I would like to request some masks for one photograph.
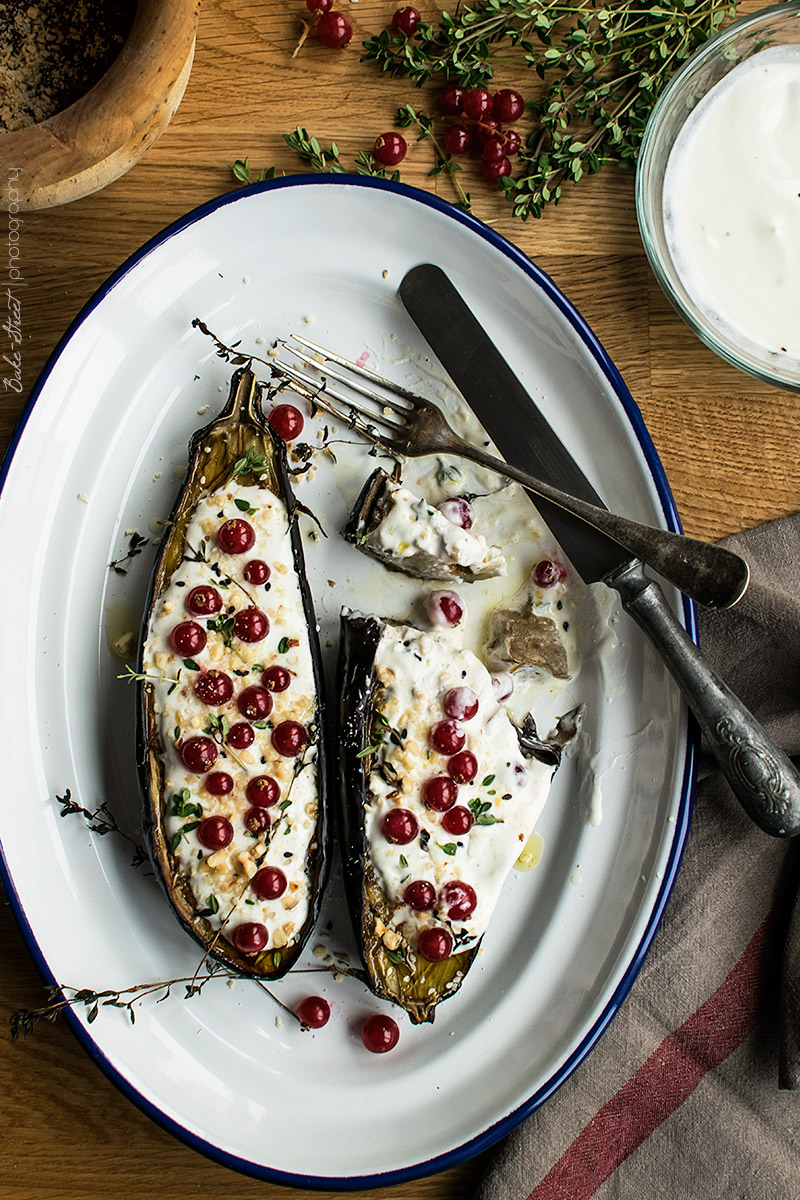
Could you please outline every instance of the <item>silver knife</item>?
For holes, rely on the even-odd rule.
[[[648,577],[641,564],[617,543],[561,509],[537,498],[536,505],[571,563],[587,583],[602,581],[620,594],[623,607],[651,639],[680,688],[730,786],[748,814],[768,834],[784,837],[800,834],[800,776],[791,761],[710,666],[673,613],[658,583]],[[425,263],[410,270],[400,284],[399,295],[407,311],[501,453],[543,479],[599,506],[604,503],[445,273],[435,265]]]

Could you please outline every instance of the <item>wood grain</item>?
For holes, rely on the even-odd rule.
[[[167,131],[130,172],[95,195],[49,211],[26,213],[21,237],[23,390],[1,392],[0,437],[8,441],[46,357],[97,286],[141,244],[183,213],[233,187],[229,163],[247,155],[254,166],[296,167],[280,135],[301,123],[324,140],[335,138],[346,162],[392,125],[396,106],[406,101],[431,110],[434,97],[359,62],[358,41],[383,27],[394,6],[387,0],[341,0],[357,26],[353,44],[343,52],[326,51],[311,37],[293,59],[305,8],[300,0],[204,0],[194,65],[182,104]],[[474,164],[467,163],[464,176],[478,215],[536,260],[577,305],[619,367],[645,419],[671,483],[687,532],[712,538],[797,510],[800,485],[800,458],[796,450],[796,397],[760,385],[723,363],[694,338],[664,298],[647,267],[636,226],[632,175],[606,171],[567,191],[560,206],[539,222],[515,222],[501,197],[480,182]],[[227,1200],[278,1200],[287,1189],[244,1178],[199,1156],[156,1127],[111,1085],[61,1024],[41,1028],[30,1041],[14,1043],[0,1035],[0,1085],[4,1098],[0,1120],[0,1200],[183,1199],[192,1195],[225,1196]],[[0,906],[0,1030],[16,1008],[41,1004],[41,984],[7,907]],[[393,1200],[452,1200],[469,1194],[487,1155],[449,1172],[384,1191]],[[429,145],[417,143],[401,169],[404,181],[454,199],[448,179],[428,176],[432,161]],[[758,5],[749,0],[740,11],[753,11]],[[498,87],[513,82],[497,75]]]

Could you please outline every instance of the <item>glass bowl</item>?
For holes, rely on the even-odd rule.
[[[671,152],[682,132],[686,130],[677,150],[681,151],[710,102],[692,118],[694,110],[728,73],[762,50],[798,47],[797,56],[800,60],[800,0],[789,0],[729,24],[695,52],[669,82],[652,111],[644,133],[636,174],[636,210],[644,247],[657,280],[675,308],[702,341],[730,364],[769,384],[800,392],[800,350],[764,345],[758,337],[749,337],[743,323],[724,316],[727,295],[718,304],[710,299],[707,279],[693,271],[692,264],[700,260],[675,254],[679,222],[673,218],[668,187],[665,207],[665,179]],[[794,219],[795,236],[800,240],[800,212]],[[800,194],[800,179],[791,190]],[[731,147],[738,140],[732,132]]]

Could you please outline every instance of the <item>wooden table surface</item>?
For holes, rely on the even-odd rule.
[[[400,102],[432,108],[432,98],[359,62],[359,41],[383,28],[395,5],[388,0],[341,0],[355,23],[355,40],[345,51],[327,51],[311,36],[296,58],[292,58],[305,8],[301,0],[203,0],[194,67],[182,105],[168,130],[132,171],[100,193],[61,208],[23,215],[20,263],[26,284],[22,300],[22,392],[1,391],[0,435],[6,444],[37,375],[59,337],[93,291],[131,252],[177,217],[234,186],[228,164],[246,154],[253,165],[298,168],[280,135],[301,123],[322,140],[335,139],[346,163],[389,128]],[[609,169],[566,191],[563,202],[539,221],[516,222],[504,201],[468,167],[465,173],[477,217],[490,222],[549,273],[587,319],[620,369],[643,415],[666,470],[687,532],[712,539],[796,510],[800,480],[800,456],[796,453],[796,397],[758,384],[724,364],[696,340],[670,308],[647,266],[636,225],[632,175]],[[0,1199],[7,1200],[84,1200],[88,1197],[182,1198],[201,1194],[235,1200],[289,1196],[288,1189],[239,1176],[189,1150],[142,1115],[96,1068],[63,1024],[41,1026],[25,1043],[0,1036]],[[41,982],[6,906],[0,908],[0,1030],[15,1009],[42,1003]],[[444,1200],[469,1195],[487,1155],[437,1176],[385,1189],[384,1195],[401,1200]],[[428,177],[432,152],[425,143],[414,145],[401,171],[404,182],[454,198],[446,176]],[[749,0],[739,10],[752,12],[758,5]],[[432,0],[419,5],[431,18]],[[496,86],[517,82],[496,76]]]

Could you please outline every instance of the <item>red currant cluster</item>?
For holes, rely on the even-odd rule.
[[[525,102],[520,93],[512,89],[500,89],[493,95],[484,87],[465,89],[454,83],[445,86],[439,96],[439,108],[445,116],[456,118],[446,129],[443,136],[443,144],[451,154],[457,155],[479,148],[482,161],[481,174],[487,182],[494,183],[511,173],[512,167],[510,159],[519,151],[522,140],[517,130],[504,128],[508,123],[518,120],[524,112]]]

